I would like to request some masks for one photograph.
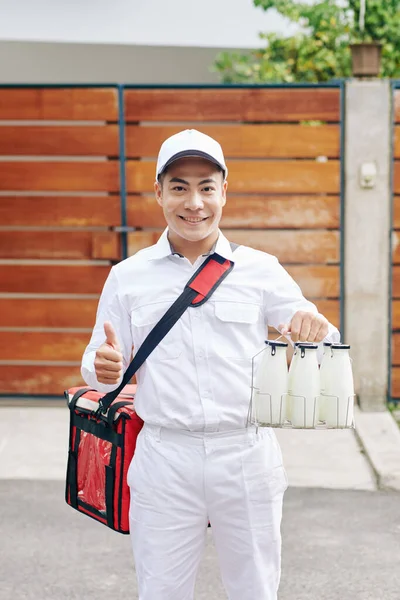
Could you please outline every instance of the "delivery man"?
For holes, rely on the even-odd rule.
[[[252,357],[263,347],[268,325],[291,337],[292,341],[340,342],[339,333],[302,294],[300,289],[274,256],[245,246],[234,249],[218,227],[226,200],[228,171],[221,146],[213,139],[195,130],[185,130],[167,139],[162,145],[158,157],[155,186],[156,199],[163,210],[167,226],[157,244],[142,250],[112,268],[101,295],[94,330],[82,362],[82,375],[88,385],[102,392],[112,391],[118,386],[129,363],[133,348],[139,348],[146,336],[183,290],[186,283],[210,253],[214,252],[234,262],[234,268],[206,303],[187,310],[137,372],[136,412],[144,422],[127,476],[131,492],[130,527],[140,600],[193,600],[197,570],[205,547],[207,525],[210,520],[224,586],[230,600],[276,600],[281,570],[281,523],[283,496],[288,484],[281,453],[274,431],[270,428],[257,428],[247,423],[250,395]]]

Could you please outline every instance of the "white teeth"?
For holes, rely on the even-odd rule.
[[[186,221],[194,223],[199,222],[200,222],[204,220],[203,218],[196,218],[198,219],[191,218],[181,217]]]

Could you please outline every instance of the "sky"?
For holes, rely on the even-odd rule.
[[[0,40],[120,44],[216,47],[227,48],[255,48],[265,44],[259,40],[258,32],[275,31],[289,35],[294,32],[293,25],[289,23],[274,10],[266,12],[254,6],[251,0],[186,0],[0,0]]]

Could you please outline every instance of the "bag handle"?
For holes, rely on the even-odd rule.
[[[212,253],[202,264],[185,286],[184,290],[150,332],[138,350],[126,371],[120,384],[116,389],[106,394],[100,399],[97,415],[107,412],[111,404],[156,347],[163,339],[189,306],[197,307],[206,302],[234,267],[234,262],[224,258],[216,253]],[[232,252],[239,246],[231,243]]]

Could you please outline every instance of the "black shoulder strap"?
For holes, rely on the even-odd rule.
[[[138,350],[125,373],[119,386],[113,391],[108,393],[100,400],[98,412],[104,414],[121,391],[128,383],[136,372],[142,365],[151,353],[167,334],[189,306],[197,307],[206,302],[234,267],[234,262],[224,258],[217,253],[213,253],[206,259],[186,285],[183,292],[171,306],[150,332]],[[231,243],[232,252],[239,246]]]

